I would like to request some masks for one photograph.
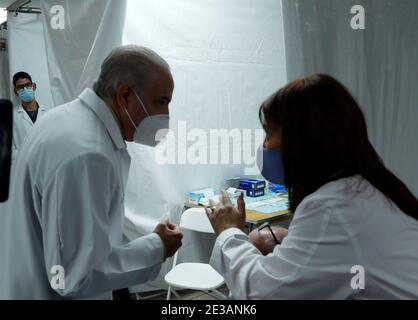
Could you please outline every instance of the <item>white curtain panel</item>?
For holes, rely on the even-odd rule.
[[[9,71],[8,88],[10,91],[10,97],[15,106],[21,103],[15,96],[13,91],[12,78],[16,72],[24,71],[30,74],[38,86],[36,94],[37,100],[42,106],[48,109],[53,107],[53,102],[50,89],[48,71],[48,67],[44,41],[42,18],[39,14],[28,14],[20,13],[17,15],[13,13],[8,13],[8,41]]]
[[[418,195],[418,92],[417,88],[418,78],[418,2],[414,0],[283,0],[286,41],[287,69],[290,80],[316,72],[331,74],[344,83],[358,99],[363,108],[367,119],[370,138],[388,167],[392,170]],[[356,5],[362,5],[365,10],[365,30],[355,30],[351,29],[351,20],[354,16],[351,12],[351,8]]]
[[[263,5],[257,5],[257,1],[246,0],[220,1],[203,1],[181,0],[173,2],[158,0],[130,0],[128,4],[127,16],[123,42],[128,45],[132,43],[149,47],[164,57],[171,67],[175,83],[175,89],[170,111],[170,126],[176,137],[176,145],[172,153],[175,157],[175,163],[164,166],[155,164],[154,150],[134,145],[129,146],[134,159],[129,189],[142,204],[138,204],[138,211],[150,212],[151,203],[146,203],[149,194],[162,199],[170,196],[177,206],[181,206],[188,191],[206,187],[219,187],[226,179],[244,173],[244,164],[208,164],[190,161],[191,146],[196,146],[197,139],[193,139],[190,131],[197,129],[206,134],[211,130],[261,129],[258,117],[259,106],[267,97],[286,82],[286,76],[283,28],[281,10],[281,1],[272,0],[263,1]],[[208,137],[207,144],[200,141],[208,155],[218,150],[219,154],[234,147],[234,141],[218,145]],[[249,145],[254,143],[242,135],[242,144]],[[156,170],[165,173],[155,175]],[[148,172],[150,179],[143,178]],[[148,213],[152,216],[160,216],[155,213]],[[157,181],[160,175],[163,180]]]
[[[258,118],[258,108],[267,97],[286,82],[285,53],[281,1],[271,0],[263,1],[263,6],[252,0],[210,1],[179,0],[174,2],[158,0],[129,0],[123,43],[147,46],[154,50],[167,60],[171,67],[175,83],[175,90],[170,109],[170,126],[175,137],[174,149],[166,152],[174,156],[175,162],[163,166],[156,162],[156,150],[131,144],[129,149],[133,159],[126,198],[129,224],[128,228],[138,235],[149,232],[165,216],[169,216],[173,222],[179,222],[188,191],[209,187],[220,188],[225,180],[246,173],[242,159],[233,164],[231,153],[238,148],[247,148],[251,151],[260,141],[241,134],[241,141],[231,140],[218,143],[210,139],[209,131],[223,129],[229,132],[234,129],[246,129],[250,132],[261,128]],[[189,261],[208,262],[215,237],[211,235],[200,235],[186,231],[178,262]],[[209,156],[216,153],[230,156],[225,163],[207,164],[203,161],[192,162],[193,149],[200,147],[200,152]],[[170,268],[171,261],[164,266],[160,275],[153,283],[135,289],[142,290],[165,287],[163,277]],[[200,133],[207,137],[207,141],[199,140],[192,135]]]
[[[91,87],[98,76],[101,63],[111,50],[121,44],[126,8],[126,0],[46,0],[41,2],[46,48],[51,89],[55,106],[66,103],[76,98],[84,88]],[[52,22],[58,22],[54,18],[63,11],[63,29],[59,28]],[[57,12],[57,5],[60,7]]]
[[[170,126],[175,136],[175,148],[166,152],[174,156],[175,162],[163,166],[155,162],[155,150],[131,144],[129,149],[133,159],[126,198],[128,207],[127,214],[136,233],[149,232],[162,217],[168,216],[178,224],[188,191],[209,187],[220,188],[226,179],[243,175],[246,167],[243,162],[243,157],[234,164],[232,156],[223,163],[219,160],[206,165],[203,157],[193,162],[194,147],[209,158],[217,152],[228,156],[237,148],[253,149],[261,140],[244,136],[241,129],[246,129],[250,132],[261,128],[258,117],[259,106],[274,91],[286,83],[285,52],[281,1],[273,0],[258,1],[248,0],[204,0],[200,1],[186,0],[171,1],[157,0],[129,0],[123,44],[136,44],[150,47],[167,60],[171,67],[175,83],[175,90],[170,109]],[[208,261],[212,248],[214,236],[193,234],[186,231],[178,261]],[[233,140],[220,142],[210,139],[209,132],[218,129],[230,130],[240,129],[241,141]],[[201,133],[208,141],[200,140],[192,135]],[[142,230],[148,224],[148,230]]]

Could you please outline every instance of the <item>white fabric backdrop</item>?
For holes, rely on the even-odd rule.
[[[367,119],[370,137],[375,146],[387,165],[418,195],[418,145],[417,141],[418,133],[418,20],[416,15],[418,11],[418,2],[414,0],[292,0],[283,0],[288,74],[290,80],[310,73],[319,72],[331,74],[342,81],[358,99],[363,108]],[[358,4],[363,5],[366,12],[366,29],[358,31],[351,29],[350,22],[353,16],[350,12],[351,7]]]
[[[267,96],[286,83],[284,39],[281,10],[281,1],[273,0],[264,1],[261,6],[254,0],[210,1],[181,0],[173,2],[158,0],[130,0],[128,4],[123,44],[137,44],[150,47],[164,57],[170,64],[175,82],[175,91],[170,108],[171,120],[170,127],[177,133],[178,121],[185,121],[188,130],[201,129],[207,133],[210,129],[259,128],[258,108]],[[162,166],[155,163],[152,149],[131,145],[129,149],[133,159],[128,185],[127,202],[127,215],[134,234],[148,233],[163,216],[168,215],[178,224],[187,192],[206,187],[220,188],[225,180],[244,173],[244,165],[200,165],[182,164]],[[179,261],[208,261],[214,238],[208,235],[196,235],[185,232],[184,245],[180,252]],[[192,147],[193,141],[179,140],[176,147]],[[159,279],[152,284],[163,286],[162,277],[169,266],[165,266]],[[225,150],[232,145],[222,145],[217,151]],[[217,148],[214,144],[209,143],[207,150]],[[249,145],[250,141],[246,140],[244,144]]]
[[[10,96],[15,106],[19,104],[19,100],[15,97],[13,91],[12,78],[15,73],[20,71],[24,71],[29,73],[38,86],[36,93],[36,98],[39,103],[47,109],[53,107],[53,103],[51,93],[49,89],[49,80],[46,53],[45,49],[42,19],[40,15],[36,14],[26,14],[20,13],[17,15],[8,13],[8,30],[9,64],[10,78],[8,84],[9,84]]]
[[[111,50],[121,44],[126,8],[126,0],[115,1],[107,0],[45,0],[41,4],[45,37],[46,51],[48,59],[48,67],[50,78],[50,85],[55,107],[75,99],[85,87],[91,87],[98,75],[101,63]],[[51,8],[59,4],[64,8],[65,16],[65,24],[64,29],[52,29],[51,24],[51,18],[55,15],[51,13]]]

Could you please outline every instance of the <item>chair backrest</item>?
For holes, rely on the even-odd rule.
[[[204,208],[192,208],[187,210],[182,214],[180,224],[181,228],[193,231],[205,233],[215,233],[215,232],[208,218]]]

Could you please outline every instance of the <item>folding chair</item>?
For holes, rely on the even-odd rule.
[[[165,280],[169,287],[168,286],[167,300],[170,300],[172,292],[179,299],[181,298],[173,288],[190,289],[204,292],[217,298],[226,299],[228,298],[216,289],[224,284],[224,278],[208,264],[200,263],[182,263],[177,265],[178,251],[177,251],[173,259],[173,269],[166,274]],[[213,234],[215,233],[211,224],[203,208],[192,208],[187,210],[181,215],[180,228],[196,232]]]

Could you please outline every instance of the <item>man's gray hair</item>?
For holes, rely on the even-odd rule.
[[[168,71],[171,69],[166,61],[151,49],[145,47],[134,45],[130,45],[117,48],[112,51],[102,64],[100,75],[93,88],[97,95],[104,99],[112,99],[116,94],[117,88],[124,83],[131,85],[136,90],[140,91],[146,88],[153,78],[152,66],[159,66]]]

